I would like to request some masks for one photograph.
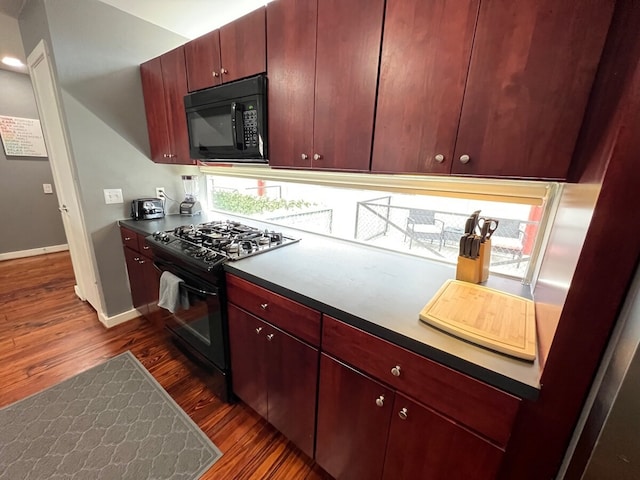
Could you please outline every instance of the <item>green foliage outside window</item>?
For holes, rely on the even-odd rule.
[[[253,214],[260,214],[284,209],[287,210],[297,210],[315,205],[314,204],[303,200],[291,200],[277,199],[266,197],[259,197],[238,192],[234,192],[217,190],[213,192],[213,204],[215,208],[229,212],[244,214],[248,215]]]

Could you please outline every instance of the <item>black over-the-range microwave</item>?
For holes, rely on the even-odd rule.
[[[266,98],[267,79],[265,75],[260,75],[194,92],[185,96],[184,101],[187,121],[191,158],[212,162],[219,160],[226,162],[267,163],[267,126]]]

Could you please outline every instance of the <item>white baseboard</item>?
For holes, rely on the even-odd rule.
[[[58,245],[42,247],[28,250],[17,251],[4,253],[0,253],[0,261],[22,258],[57,252],[64,251],[68,250],[68,244],[61,244],[63,245]]]
[[[120,324],[138,317],[142,316],[141,312],[134,308],[128,311],[109,317],[102,312],[98,312],[97,314],[100,321],[105,327],[110,328]]]

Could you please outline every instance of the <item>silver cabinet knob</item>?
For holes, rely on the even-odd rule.
[[[272,341],[272,340],[274,336],[274,334],[268,334],[266,337],[268,341]]]
[[[228,72],[229,71],[224,68],[221,68],[221,74],[227,74]]]
[[[263,310],[266,310],[268,307],[268,303],[264,303],[260,305]]]
[[[307,154],[303,153],[301,155],[301,159],[304,160],[308,160],[308,158],[309,158]]]
[[[144,250],[149,250],[150,248],[149,246],[145,245],[143,247]]]
[[[145,263],[145,260],[141,260],[140,259],[139,264],[141,264],[141,265]]]
[[[398,413],[399,417],[403,420],[406,420],[408,416],[408,413],[407,408],[402,408]]]
[[[383,407],[384,405],[384,395],[380,395],[375,401],[376,405],[379,407]]]
[[[437,163],[441,163],[444,162],[445,158],[445,156],[441,154],[436,154],[438,155],[435,155],[434,159]]]
[[[138,257],[134,257],[134,261],[139,262],[140,260],[140,258]]]
[[[262,332],[262,327],[258,327],[255,329],[256,333],[256,334],[260,334],[261,330]]]
[[[466,155],[461,155],[459,159],[462,164],[467,164],[470,160],[470,156],[465,154]]]
[[[219,77],[219,73],[215,71],[212,71],[212,76],[215,78]]]
[[[396,366],[391,369],[391,372],[395,377],[399,377],[401,373],[401,368],[400,366]]]
[[[125,237],[124,240],[126,241],[130,241],[131,239],[131,237]]]
[[[313,155],[313,160],[317,160],[315,161],[322,159],[322,155],[321,155],[317,153]]]

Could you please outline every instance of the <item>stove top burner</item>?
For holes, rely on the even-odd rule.
[[[212,270],[228,260],[234,261],[299,241],[274,231],[262,230],[233,221],[225,220],[193,225],[180,226],[171,231],[154,233],[147,241],[156,249],[174,254],[201,268]]]

